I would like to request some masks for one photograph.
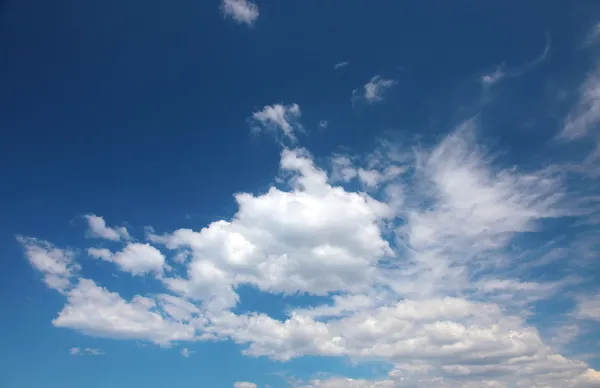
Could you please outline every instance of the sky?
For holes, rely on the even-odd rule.
[[[395,388],[600,387],[600,4],[592,1],[422,1],[416,2],[216,0],[142,1],[0,0],[0,306],[0,388],[129,388]]]

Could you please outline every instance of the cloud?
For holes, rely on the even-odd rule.
[[[591,320],[596,321],[600,321],[600,293],[593,294],[589,294],[579,297],[577,301],[576,307],[574,312],[574,316],[579,319]]]
[[[546,34],[546,44],[541,54],[533,60],[525,64],[506,69],[504,64],[497,67],[495,71],[489,74],[486,74],[481,77],[481,82],[484,87],[490,87],[505,78],[515,78],[520,76],[542,63],[547,57],[551,47],[551,42],[550,35]]]
[[[503,69],[502,66],[498,66],[496,70],[492,73],[490,74],[486,74],[481,77],[481,81],[484,86],[490,86],[494,84],[506,76],[506,74]]]
[[[74,347],[69,350],[69,351],[72,356],[82,356],[86,355],[93,356],[98,356],[106,354],[98,349],[86,348],[83,349],[78,347]]]
[[[135,294],[126,298],[81,275],[73,254],[40,240],[18,237],[32,266],[46,277],[52,275],[64,281],[45,281],[66,295],[66,303],[52,324],[98,337],[149,341],[163,346],[207,340],[230,340],[242,346],[244,355],[285,361],[304,356],[347,357],[355,361],[376,360],[390,367],[390,374],[379,379],[320,378],[304,383],[298,387],[502,387],[506,386],[593,387],[599,376],[586,362],[560,354],[529,319],[539,301],[553,299],[559,292],[565,294],[582,280],[573,275],[550,280],[528,278],[519,267],[528,255],[539,262],[548,245],[536,250],[537,244],[544,244],[545,234],[536,234],[548,221],[574,215],[570,206],[580,197],[568,188],[569,181],[552,166],[523,169],[499,162],[477,139],[477,120],[466,121],[434,145],[382,147],[367,157],[337,155],[332,158],[330,172],[320,167],[305,148],[281,150],[277,183],[262,193],[236,193],[237,211],[229,218],[214,221],[197,230],[178,229],[160,233],[148,228],[147,244],[129,243],[117,254],[103,248],[88,248],[89,256],[115,263],[121,270],[137,275],[154,273],[164,290],[147,295]],[[278,319],[263,313],[242,313],[238,290],[242,284],[273,295],[301,295],[314,302],[309,306],[287,308],[285,318]],[[593,294],[576,299],[571,319],[594,319],[595,298]],[[166,271],[165,256],[160,250],[186,254],[186,259],[173,260],[174,271]],[[561,342],[566,342],[579,332],[565,325]],[[357,192],[342,183],[359,182]],[[523,238],[527,238],[527,251],[520,245]]]
[[[326,129],[328,126],[328,121],[326,120],[323,120],[319,121],[319,127],[323,129]]]
[[[52,322],[54,326],[75,329],[91,336],[149,341],[163,345],[168,344],[172,341],[178,341],[185,340],[192,341],[196,339],[196,327],[201,327],[205,319],[197,308],[185,301],[181,301],[175,297],[166,295],[157,299],[136,295],[129,301],[125,300],[116,293],[111,292],[97,285],[93,280],[81,278],[76,286],[67,293],[67,303],[63,309]]]
[[[343,67],[345,67],[349,65],[349,62],[347,61],[341,61],[343,62],[339,62],[334,65],[334,70],[337,70]]]
[[[183,357],[188,358],[194,353],[196,352],[194,351],[192,351],[187,348],[182,348],[184,349],[181,349],[180,353]]]
[[[255,22],[259,15],[259,10],[258,6],[254,3],[248,0],[221,0],[221,9],[225,16],[233,18],[236,22],[250,26]]]
[[[284,150],[281,155],[281,170],[287,176],[291,191],[282,191],[273,187],[259,197],[247,193],[235,195],[239,209],[232,221],[215,221],[198,233],[184,228],[167,235],[149,235],[151,241],[164,244],[169,249],[191,249],[193,257],[187,268],[187,278],[169,278],[164,280],[170,289],[185,296],[203,300],[214,308],[232,307],[238,300],[233,287],[240,284],[251,284],[264,291],[291,294],[298,292],[322,295],[338,290],[361,290],[372,281],[374,263],[381,257],[392,253],[388,244],[380,235],[379,221],[391,215],[391,211],[386,205],[367,196],[349,192],[327,184],[327,174],[315,165],[305,150]]]
[[[579,99],[565,120],[564,125],[558,137],[565,140],[573,140],[581,138],[596,130],[600,121],[600,66],[598,66],[586,79],[581,86]]]
[[[49,242],[30,237],[17,236],[17,240],[24,248],[26,257],[32,266],[42,274],[48,287],[63,292],[70,288],[72,278],[78,274],[80,267],[74,260],[75,255],[73,251],[58,249]]]
[[[121,227],[115,228],[107,227],[104,218],[93,214],[89,214],[84,216],[88,223],[89,231],[88,233],[90,237],[99,238],[115,241],[124,240],[130,239],[129,233],[125,227]]]
[[[237,382],[234,384],[234,388],[257,388],[257,386],[255,383],[247,382]]]
[[[368,103],[372,103],[379,102],[383,100],[385,96],[385,92],[396,84],[396,81],[389,79],[385,79],[378,75],[374,75],[368,83],[364,85],[363,90],[357,89],[353,90],[353,101],[362,100],[366,101]]]
[[[133,275],[144,275],[153,272],[158,275],[162,274],[165,267],[165,257],[158,249],[148,244],[134,243],[130,243],[121,251],[113,255],[111,251],[107,249],[88,248],[88,254],[92,257],[115,263],[122,271],[131,273]]]
[[[302,127],[298,121],[298,120],[301,115],[299,104],[294,103],[289,105],[275,104],[266,106],[260,111],[253,113],[252,120],[253,128],[257,131],[269,131],[282,132],[285,138],[294,142],[296,141],[296,136],[294,132],[301,131]]]

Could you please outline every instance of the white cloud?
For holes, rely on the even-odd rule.
[[[33,267],[44,276],[44,282],[51,288],[63,292],[70,288],[72,278],[76,276],[81,267],[74,260],[74,252],[69,250],[63,250],[57,248],[49,242],[29,237],[17,236],[17,240],[23,247],[25,251],[25,255]]]
[[[88,255],[94,258],[101,259],[108,261],[112,258],[113,254],[112,253],[109,249],[103,248],[94,248],[92,247],[87,250]]]
[[[323,120],[319,121],[319,127],[323,129],[326,129],[328,126],[328,121],[326,120]]]
[[[542,63],[546,58],[550,50],[551,44],[551,40],[549,35],[546,35],[546,44],[542,53],[538,57],[527,63],[506,70],[504,64],[497,67],[495,71],[489,74],[486,74],[481,77],[482,86],[486,87],[490,87],[505,78],[515,78],[520,76]]]
[[[274,131],[281,131],[288,140],[296,141],[296,136],[294,132],[302,130],[302,127],[298,121],[298,119],[301,115],[301,113],[299,105],[294,103],[289,105],[277,104],[265,106],[262,110],[253,113],[252,118],[255,130],[259,131],[263,130]]]
[[[490,86],[494,84],[503,78],[504,78],[506,74],[501,66],[500,66],[492,73],[483,75],[481,78],[481,81],[484,86]]]
[[[157,301],[148,297],[136,296],[130,301],[125,300],[116,293],[111,292],[99,286],[92,280],[82,278],[76,287],[67,292],[67,303],[53,323],[56,327],[72,328],[93,336],[150,341],[160,344],[165,345],[172,341],[178,341],[185,340],[192,341],[197,338],[196,327],[200,327],[204,323],[204,319],[199,310],[191,311],[184,317],[178,315],[172,316],[168,310],[169,301]]]
[[[349,62],[347,61],[343,61],[336,63],[334,66],[334,70],[337,70],[343,67],[345,67],[349,65]]]
[[[255,383],[247,382],[237,382],[234,384],[234,388],[257,388],[257,386]]]
[[[238,301],[231,287],[238,284],[253,284],[263,291],[290,293],[303,292],[320,295],[339,290],[363,290],[372,280],[373,266],[381,257],[392,254],[388,244],[380,235],[379,221],[391,215],[390,209],[384,204],[364,195],[347,192],[340,187],[328,185],[325,172],[316,167],[304,150],[283,150],[281,157],[281,168],[288,177],[293,191],[282,191],[273,187],[263,195],[236,194],[239,210],[232,221],[216,221],[199,232],[183,229],[166,236],[150,235],[152,241],[164,243],[170,249],[190,248],[194,257],[188,267],[188,279],[166,279],[171,289],[199,299],[222,298],[221,307],[229,307]]]
[[[581,86],[579,99],[565,120],[562,130],[559,136],[564,139],[571,140],[581,138],[596,130],[600,122],[600,66],[598,66],[587,78]]]
[[[85,348],[83,349],[78,347],[74,347],[69,350],[69,351],[72,356],[85,356],[83,355],[97,356],[104,355],[104,352],[100,351],[99,349],[89,348]]]
[[[122,239],[125,240],[131,239],[126,228],[122,226],[115,228],[107,227],[104,218],[93,214],[89,214],[84,216],[88,223],[90,237],[101,238],[114,241],[118,241]]]
[[[134,275],[144,275],[152,272],[160,276],[165,268],[165,257],[159,250],[149,244],[134,243],[130,243],[121,251],[113,255],[111,251],[107,249],[88,248],[88,254],[92,257],[115,263],[121,271],[128,272]]]
[[[225,15],[232,18],[239,23],[244,23],[250,26],[255,22],[259,15],[259,9],[257,5],[251,1],[247,0],[221,0],[221,9],[224,14]]]
[[[396,81],[389,79],[385,79],[378,75],[374,75],[368,83],[364,85],[363,90],[357,89],[353,90],[353,100],[360,99],[364,99],[368,103],[373,103],[381,101],[384,99],[385,93],[386,91],[396,84]]]
[[[600,321],[600,293],[589,293],[578,298],[575,311],[574,312],[574,316],[579,319],[584,319],[589,320]]]
[[[187,348],[182,348],[184,349],[181,349],[180,353],[183,357],[188,358],[194,353],[196,352],[194,351],[192,351]]]

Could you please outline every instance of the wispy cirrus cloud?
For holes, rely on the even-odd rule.
[[[551,48],[551,40],[548,34],[546,36],[546,44],[542,52],[539,56],[527,63],[517,66],[509,68],[504,64],[497,66],[495,71],[481,76],[481,82],[484,87],[490,87],[505,78],[515,78],[520,76],[531,70],[541,64],[547,58]]]
[[[341,68],[345,67],[349,65],[349,62],[347,61],[343,61],[336,63],[334,66],[334,70],[337,70]]]

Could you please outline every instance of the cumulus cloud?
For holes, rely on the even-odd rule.
[[[164,345],[174,341],[186,340],[191,341],[196,339],[196,327],[201,327],[205,319],[197,308],[188,302],[169,295],[159,296],[158,299],[136,295],[129,302],[119,295],[97,285],[93,280],[81,278],[76,286],[67,293],[67,303],[52,323],[57,327],[71,328],[93,336],[113,338],[142,340]]]
[[[133,275],[144,275],[152,272],[158,275],[162,274],[165,267],[165,257],[159,250],[149,244],[134,243],[130,243],[121,251],[113,255],[109,249],[88,248],[88,254],[92,257],[115,263],[122,271],[131,273]]]
[[[527,318],[534,304],[579,283],[574,276],[554,280],[526,279],[514,268],[518,266],[518,237],[536,233],[549,220],[569,215],[567,181],[552,168],[528,169],[504,167],[476,141],[476,120],[467,121],[435,145],[409,147],[407,152],[380,151],[367,159],[339,154],[332,159],[330,172],[320,167],[306,149],[282,149],[278,184],[261,193],[239,193],[234,196],[237,210],[230,218],[215,221],[198,230],[182,229],[160,233],[148,229],[147,244],[129,243],[117,254],[103,248],[88,248],[89,256],[115,263],[122,270],[136,275],[155,274],[166,291],[126,298],[79,274],[73,255],[37,239],[19,238],[33,267],[46,277],[52,276],[63,280],[46,282],[66,295],[66,304],[53,321],[54,326],[70,328],[92,336],[149,341],[160,345],[207,340],[230,340],[242,346],[246,355],[284,361],[303,356],[349,357],[354,360],[375,359],[392,367],[388,377],[377,379],[322,378],[303,383],[305,387],[502,387],[506,386],[591,387],[598,382],[598,373],[581,360],[566,358],[549,345]],[[240,313],[237,289],[244,284],[266,293],[325,297],[330,301],[288,308],[286,318],[280,320],[263,313]],[[596,297],[578,299],[572,318],[594,320]],[[185,252],[186,259],[174,260],[175,271],[165,271],[165,255],[160,251]],[[356,180],[364,190],[352,191],[343,184]],[[192,353],[184,348],[181,355]]]
[[[255,22],[259,15],[259,9],[257,5],[251,1],[247,0],[221,0],[221,9],[225,16],[230,17],[240,24],[245,24],[251,26]]]
[[[300,106],[294,103],[287,105],[280,104],[268,105],[261,110],[253,113],[252,118],[253,129],[256,131],[275,131],[277,134],[280,130],[284,137],[291,141],[296,141],[296,134],[293,132],[301,131],[302,127],[298,120],[301,115]]]
[[[336,63],[334,66],[334,70],[337,70],[341,68],[345,67],[349,65],[349,62],[347,61],[343,61]]]
[[[353,101],[362,100],[366,101],[368,103],[373,103],[382,101],[384,99],[386,91],[392,87],[396,84],[396,80],[382,78],[380,75],[374,75],[371,79],[362,89],[355,89],[353,92]]]
[[[116,228],[108,227],[103,217],[97,216],[93,214],[89,214],[84,216],[88,223],[89,230],[88,234],[90,237],[99,238],[115,241],[124,240],[128,240],[130,237],[128,232],[126,228],[122,226]]]

